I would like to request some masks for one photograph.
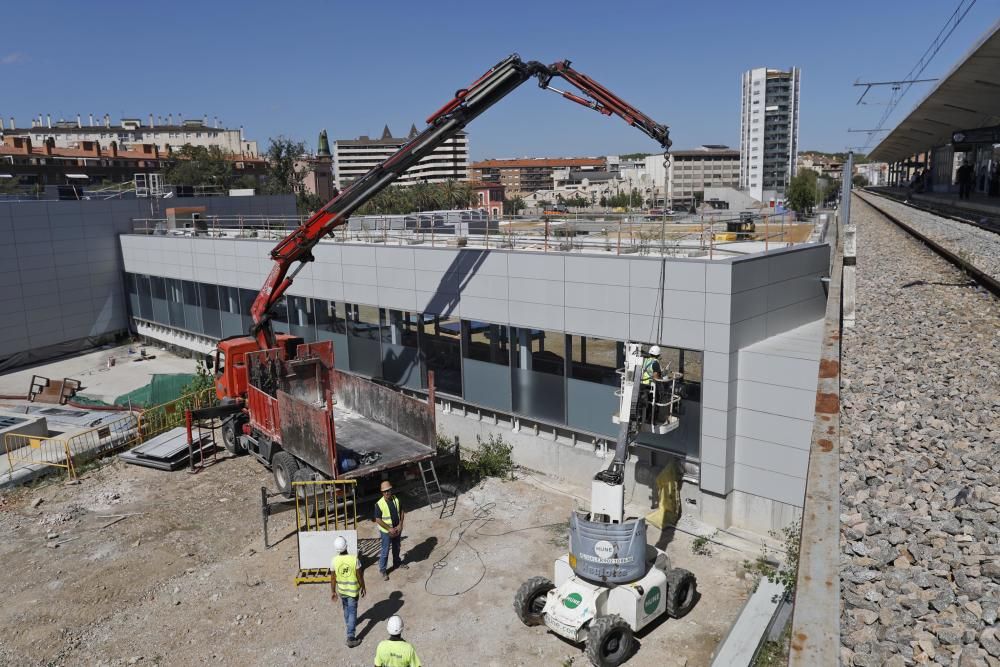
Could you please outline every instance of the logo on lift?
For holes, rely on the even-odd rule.
[[[574,609],[578,607],[582,602],[582,597],[579,593],[575,593],[575,592],[568,595],[563,601],[564,606],[570,609]]]
[[[613,544],[605,540],[601,540],[596,543],[594,547],[594,553],[601,559],[606,560],[613,557],[615,549]]]
[[[646,614],[649,615],[653,614],[658,608],[661,598],[661,592],[659,587],[654,587],[645,596],[643,607]]]

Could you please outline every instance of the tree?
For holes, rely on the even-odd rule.
[[[232,165],[219,146],[194,146],[186,144],[171,154],[163,175],[168,184],[197,187],[216,187],[220,189],[228,189],[235,181]]]
[[[270,140],[265,156],[267,163],[266,179],[262,188],[263,194],[293,194],[296,198],[297,207],[300,213],[304,213],[316,210],[325,203],[316,195],[306,192],[304,182],[307,166],[302,166],[307,151],[304,143],[282,136]]]
[[[869,182],[867,178],[864,174],[854,174],[852,181],[853,185],[857,187],[863,187],[868,186]]]
[[[520,211],[527,207],[522,197],[516,197],[512,199],[506,200],[503,202],[504,215],[518,215]]]
[[[787,206],[802,216],[811,212],[816,203],[817,186],[816,181],[816,173],[810,170],[803,170],[791,179],[786,195]]]

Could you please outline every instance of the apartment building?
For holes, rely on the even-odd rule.
[[[339,189],[360,177],[385,160],[418,135],[416,127],[412,125],[407,137],[394,137],[386,124],[381,137],[375,139],[365,136],[354,139],[340,139],[335,141],[334,154],[334,175]],[[396,181],[399,186],[421,182],[440,183],[450,180],[465,180],[469,178],[469,154],[468,133],[462,132],[446,141],[412,167]]]
[[[800,70],[794,67],[787,71],[767,68],[754,68],[742,74],[740,168],[739,186],[750,193],[757,200],[766,203],[783,199],[789,182],[795,174],[798,149]]]
[[[15,118],[11,116],[6,124],[0,118],[0,136],[29,137],[34,145],[41,146],[51,137],[56,148],[76,148],[83,142],[99,142],[104,146],[109,146],[113,140],[121,148],[135,144],[155,144],[162,147],[169,145],[176,148],[187,144],[206,147],[217,146],[227,154],[251,157],[258,157],[258,145],[256,141],[246,140],[242,126],[236,129],[221,127],[217,116],[211,124],[207,116],[200,119],[184,119],[179,115],[175,119],[173,113],[155,118],[151,113],[145,122],[138,118],[122,118],[116,126],[107,114],[96,122],[91,114],[86,125],[78,114],[75,120],[60,120],[53,122],[50,114],[44,120],[40,113],[37,118],[32,119],[30,127],[17,127]]]
[[[553,171],[569,169],[578,172],[592,171],[601,172],[607,169],[605,158],[525,158],[521,159],[500,159],[475,162],[470,165],[470,180],[503,185],[508,197],[515,197],[540,190],[552,190],[555,186]],[[579,173],[578,178],[586,175]]]

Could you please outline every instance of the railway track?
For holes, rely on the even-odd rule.
[[[1000,234],[1000,215],[981,214],[974,218],[968,210],[937,203],[933,204],[926,202],[916,202],[909,200],[898,194],[886,191],[878,192],[865,190],[870,194],[892,200],[911,208],[961,223],[974,226],[996,234]]]
[[[1000,297],[1000,229],[989,229],[980,224],[962,220],[900,202],[896,199],[868,192],[862,193],[856,192],[859,199],[900,228],[923,243],[940,256],[961,270],[994,295]],[[909,216],[904,220],[905,209],[920,211],[925,215],[919,217]],[[927,215],[944,219],[940,220],[926,219]]]

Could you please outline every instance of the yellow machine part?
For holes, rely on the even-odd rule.
[[[681,511],[680,482],[683,475],[675,459],[670,458],[656,478],[656,484],[658,499],[658,507],[646,516],[646,521],[662,530],[666,527],[675,526],[680,517]]]
[[[713,237],[715,241],[733,241],[737,240],[737,233],[727,232],[725,233],[715,233]]]

